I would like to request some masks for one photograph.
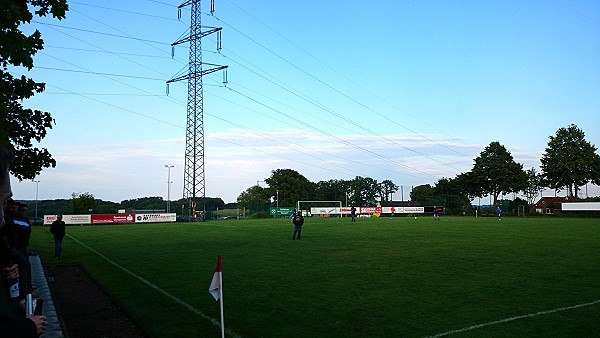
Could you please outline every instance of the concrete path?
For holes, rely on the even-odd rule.
[[[64,338],[65,336],[62,329],[61,324],[54,305],[53,300],[46,276],[39,256],[30,256],[29,259],[32,271],[32,283],[34,288],[38,288],[33,293],[34,296],[39,296],[38,299],[43,299],[43,305],[42,314],[48,318],[48,324],[45,333],[39,337],[46,338]]]

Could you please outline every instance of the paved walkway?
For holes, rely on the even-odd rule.
[[[33,292],[34,296],[39,296],[38,298],[43,300],[43,305],[42,314],[48,318],[48,324],[45,333],[39,337],[46,338],[65,338],[53,301],[53,300],[46,276],[39,256],[30,256],[29,259],[31,265],[32,279],[33,286],[38,288]]]

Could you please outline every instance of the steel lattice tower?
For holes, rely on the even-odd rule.
[[[187,203],[187,215],[196,216],[197,202],[199,198],[205,199],[205,176],[204,151],[203,93],[202,76],[228,67],[211,64],[212,68],[203,71],[201,37],[217,32],[217,49],[220,50],[220,34],[221,28],[211,27],[205,27],[201,25],[201,0],[188,0],[179,6],[179,17],[182,8],[191,4],[190,35],[173,43],[171,48],[179,44],[189,42],[189,57],[188,74],[167,81],[167,85],[173,81],[188,80],[187,116],[186,131],[186,142],[184,166],[184,182],[183,197]],[[214,12],[214,0],[211,0],[211,13]]]

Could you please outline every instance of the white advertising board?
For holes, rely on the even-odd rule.
[[[394,213],[399,214],[424,213],[424,207],[394,207]],[[382,213],[387,214],[391,214],[391,208],[393,207],[382,207]]]
[[[600,211],[600,202],[572,202],[568,203],[562,203],[561,207],[562,211]]]
[[[91,215],[87,214],[89,215],[63,215],[63,220],[67,225],[76,224],[91,224]],[[44,215],[44,225],[50,225],[57,219],[57,215]]]
[[[340,208],[338,207],[311,207],[309,212],[313,215],[340,214]]]
[[[159,223],[176,222],[176,213],[160,213],[158,214],[136,214],[135,217],[135,223]]]

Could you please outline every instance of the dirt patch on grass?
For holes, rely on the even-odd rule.
[[[148,337],[104,291],[80,266],[52,265],[46,265],[45,268],[57,312],[62,321],[65,336],[72,338],[92,338],[96,337],[117,338],[138,338]]]

